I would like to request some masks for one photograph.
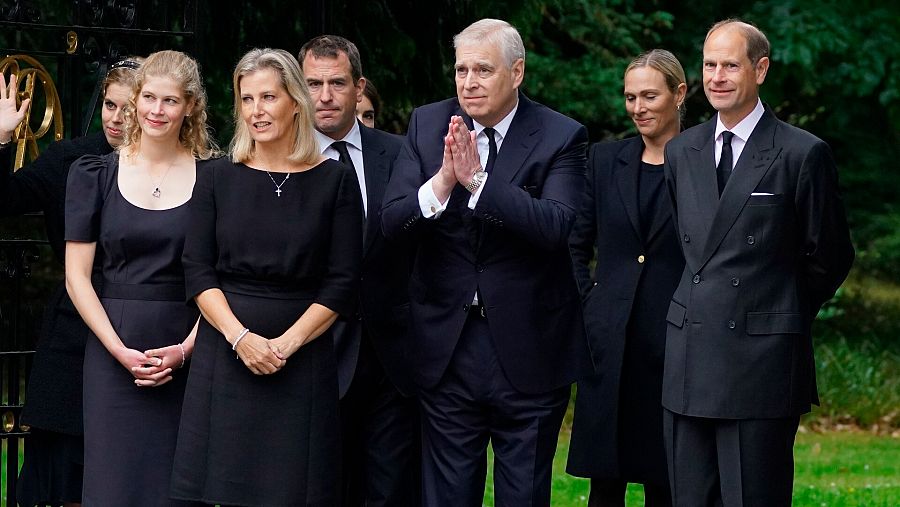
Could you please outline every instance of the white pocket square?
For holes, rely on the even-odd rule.
[[[754,192],[750,194],[752,195],[750,196],[771,196],[775,195],[773,193],[761,192]]]

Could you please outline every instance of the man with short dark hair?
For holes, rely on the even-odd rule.
[[[668,327],[663,386],[664,428],[674,506],[790,506],[793,475],[793,444],[800,416],[817,403],[811,325],[818,311],[845,279],[854,256],[838,185],[836,167],[827,144],[809,133],[778,120],[759,100],[759,89],[770,67],[768,41],[758,28],[738,20],[726,20],[711,27],[703,47],[703,85],[707,98],[718,113],[712,120],[683,132],[666,146],[665,171],[686,266],[667,313]]]
[[[580,301],[566,244],[577,202],[585,182],[587,129],[573,120],[532,101],[518,91],[524,77],[524,46],[517,30],[504,21],[487,19],[472,24],[454,38],[457,97],[421,107],[413,112],[406,141],[386,193],[382,219],[387,237],[411,237],[418,248],[410,286],[411,334],[414,350],[414,371],[420,392],[423,422],[423,499],[426,506],[481,507],[484,491],[487,446],[490,440],[494,455],[494,494],[496,506],[549,506],[552,461],[572,381],[593,371],[591,354],[584,333]]]
[[[406,395],[412,391],[405,356],[408,301],[409,253],[403,242],[388,242],[382,235],[379,216],[382,200],[394,161],[402,145],[401,137],[363,126],[356,119],[356,107],[361,98],[365,84],[358,50],[350,40],[332,35],[323,35],[310,40],[300,49],[299,60],[314,103],[317,135],[323,155],[339,160],[355,169],[364,201],[364,250],[359,313],[356,319],[340,319],[332,326],[337,355],[342,429],[342,493],[344,506],[386,506],[399,507],[419,505],[419,424],[415,399]]]

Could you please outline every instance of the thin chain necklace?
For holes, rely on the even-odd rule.
[[[280,197],[282,192],[281,188],[290,177],[291,173],[287,173],[285,177],[281,183],[277,183],[270,172],[266,171],[267,174],[272,182],[276,188],[275,192],[278,197]]]
[[[174,164],[178,156],[172,158],[172,160],[169,164],[161,179],[154,184],[154,189],[152,192],[152,196],[157,199],[161,198],[161,192],[160,188],[164,182],[166,178]],[[147,169],[148,178],[151,180],[151,185],[153,182],[153,177],[148,164]],[[143,155],[139,153],[138,155],[146,164],[146,159],[144,159]]]

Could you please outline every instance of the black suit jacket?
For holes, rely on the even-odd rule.
[[[382,219],[386,237],[412,236],[418,249],[410,282],[411,335],[414,341],[416,378],[420,387],[432,388],[442,377],[458,341],[476,290],[486,309],[488,323],[500,362],[510,383],[521,392],[540,393],[569,384],[593,370],[590,352],[583,330],[582,313],[566,242],[585,180],[585,152],[587,137],[585,128],[573,120],[519,95],[518,108],[474,212],[467,207],[470,193],[457,184],[441,217],[424,220],[418,203],[418,189],[440,169],[447,125],[452,114],[465,116],[455,98],[417,108],[411,118],[407,139],[386,193]],[[476,248],[470,239],[467,221],[479,221],[482,228],[480,245]],[[465,118],[471,129],[471,118]]]
[[[350,319],[342,317],[332,326],[337,356],[340,397],[344,396],[352,381],[357,365],[363,332],[370,339],[380,362],[389,378],[402,393],[411,392],[411,380],[407,364],[408,346],[406,331],[408,320],[408,297],[407,288],[411,259],[407,241],[386,241],[381,230],[380,210],[395,159],[402,146],[402,137],[360,125],[368,214],[364,229],[364,244],[358,315]]]
[[[674,413],[691,416],[725,418],[774,418],[795,416],[809,411],[811,403],[818,403],[810,326],[820,306],[832,296],[848,274],[854,255],[838,185],[836,168],[829,147],[815,136],[778,120],[768,109],[753,131],[720,198],[717,194],[714,149],[715,118],[685,132],[667,145],[665,169],[686,267],[667,314],[668,328],[662,404]]]
[[[667,479],[662,437],[660,398],[666,334],[666,310],[683,271],[684,261],[671,217],[671,208],[666,193],[649,224],[642,224],[639,194],[640,164],[644,146],[640,136],[620,141],[593,145],[588,159],[588,185],[569,241],[578,283],[584,298],[585,325],[598,368],[598,374],[579,381],[567,472],[584,477],[619,477],[619,408],[626,403],[638,406],[654,416],[637,421],[629,420],[631,433],[642,433],[645,446],[658,452],[651,456],[640,454],[646,481],[650,476],[664,484]],[[621,380],[625,362],[626,342],[631,355],[638,357],[639,367],[628,373],[633,384],[622,386]],[[588,267],[595,258],[596,266],[592,277]]]

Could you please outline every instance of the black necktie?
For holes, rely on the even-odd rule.
[[[355,167],[349,154],[347,147],[347,143],[344,141],[336,141],[331,144],[332,148],[336,150],[339,154],[338,161],[353,169],[354,173],[356,172]],[[365,241],[367,231],[366,222],[367,216],[366,218],[365,208],[363,208],[363,237]]]
[[[331,144],[331,147],[336,150],[339,154],[338,160],[342,163],[355,170],[355,167],[349,154],[347,147],[347,143],[344,141],[336,141]]]
[[[718,189],[720,197],[732,172],[733,164],[733,155],[731,142],[734,135],[731,131],[722,131],[723,142],[720,159],[720,160],[716,170],[717,172]]]
[[[484,127],[483,131],[487,137],[489,144],[489,152],[487,161],[486,165],[484,169],[489,175],[493,168],[497,155],[497,147],[495,137],[495,129],[488,127]]]

